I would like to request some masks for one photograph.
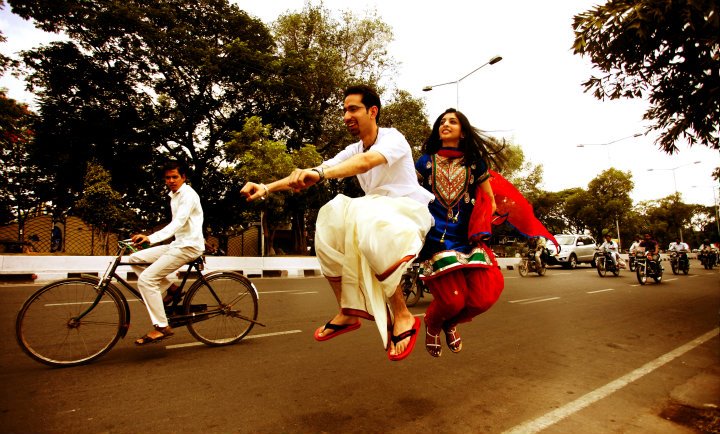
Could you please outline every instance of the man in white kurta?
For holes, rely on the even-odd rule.
[[[319,210],[316,228],[315,247],[323,275],[330,279],[341,279],[342,285],[340,307],[345,315],[374,319],[386,346],[388,319],[386,315],[386,306],[398,287],[405,269],[403,265],[416,256],[422,247],[425,235],[430,228],[431,220],[427,205],[433,196],[418,184],[410,148],[403,135],[393,128],[379,128],[377,139],[370,150],[381,154],[388,161],[356,176],[366,196],[354,199],[340,194]],[[364,151],[363,142],[359,141],[349,146],[335,157],[324,162],[322,166],[330,168]]]
[[[407,309],[399,284],[406,264],[418,254],[432,221],[427,205],[434,196],[418,184],[410,147],[400,132],[392,128],[379,128],[377,124],[381,103],[375,91],[366,86],[352,86],[345,91],[344,108],[344,122],[351,133],[361,139],[317,167],[309,169],[296,169],[287,177],[268,184],[247,183],[240,192],[249,200],[263,199],[272,192],[291,189],[299,190],[331,178],[357,177],[366,196],[359,198],[350,198],[340,194],[320,209],[317,221],[315,247],[322,271],[332,287],[340,306],[340,312],[326,324],[315,331],[315,340],[324,341],[358,328],[360,317],[375,320],[390,360],[403,360],[412,350],[420,323]],[[392,331],[393,339],[388,343],[388,329]]]

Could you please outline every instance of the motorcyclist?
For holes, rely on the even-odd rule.
[[[652,254],[652,260],[659,261],[659,246],[657,242],[653,239],[650,233],[645,233],[643,239],[640,243],[639,247],[643,247],[645,254]]]
[[[669,244],[668,250],[674,257],[672,259],[674,264],[680,263],[674,261],[685,261],[687,264],[687,252],[689,248],[688,244],[683,242],[679,237],[676,237],[674,241]]]
[[[618,247],[617,243],[612,239],[612,234],[606,233],[604,237],[606,239],[600,247],[600,250],[604,252],[609,252],[614,268],[617,269],[618,267],[618,260],[619,256]]]
[[[679,237],[677,237],[674,241],[669,244],[668,251],[671,252],[685,252],[690,249],[689,248],[688,244],[681,241]]]
[[[633,238],[633,242],[631,245],[629,249],[629,253],[632,257],[633,256],[635,255],[641,242],[641,236],[637,233]]]
[[[533,237],[528,240],[528,246],[531,254],[534,258],[537,269],[540,270],[542,267],[542,255],[546,248],[546,239],[541,236],[536,236],[538,237]]]
[[[712,266],[714,263],[717,260],[717,250],[715,246],[711,244],[709,239],[705,239],[702,244],[699,248],[699,258],[703,258],[702,261],[708,261],[713,262]]]

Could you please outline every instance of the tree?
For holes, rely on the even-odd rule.
[[[364,83],[376,87],[381,78],[388,75],[394,66],[386,48],[393,38],[391,28],[379,18],[376,13],[369,13],[359,18],[348,12],[341,12],[339,20],[321,4],[316,6],[307,3],[301,12],[281,15],[271,27],[279,50],[282,86],[275,104],[271,109],[272,123],[275,127],[279,118],[288,129],[282,138],[286,139],[289,147],[295,149],[306,143],[314,143],[323,155],[333,155],[341,149],[343,143],[349,143],[349,136],[341,122],[342,90],[351,84]]]
[[[92,226],[93,234],[107,250],[107,238],[110,232],[123,227],[127,228],[131,227],[132,218],[129,210],[123,205],[120,194],[111,188],[111,174],[96,162],[88,162],[84,178],[85,179],[82,197],[75,203],[74,212],[85,222]]]
[[[608,231],[618,236],[616,226],[623,217],[632,206],[632,201],[629,194],[635,187],[630,172],[624,172],[610,167],[588,183],[588,192],[591,206],[586,210],[586,224],[598,238]]]
[[[273,180],[285,177],[296,167],[310,167],[318,165],[322,159],[313,146],[309,145],[294,151],[288,151],[285,141],[278,141],[270,139],[271,129],[269,125],[263,125],[258,117],[251,117],[246,122],[243,130],[235,134],[233,139],[227,143],[228,156],[233,156],[234,168],[228,173],[242,181],[269,179]],[[308,199],[318,194],[318,189],[322,186],[316,186],[308,190],[295,193],[279,192],[268,195],[267,200],[255,202],[250,206],[259,212],[261,222],[266,239],[266,251],[270,254],[273,244],[274,228],[282,224],[291,224],[298,251],[305,252],[306,212],[309,208]]]
[[[229,192],[240,187],[223,182],[224,144],[232,132],[240,129],[244,119],[252,114],[264,114],[270,102],[268,83],[277,79],[273,40],[265,26],[225,0],[161,0],[150,2],[135,0],[12,0],[13,11],[24,18],[32,18],[43,31],[64,31],[72,40],[56,43],[25,53],[24,60],[30,71],[28,82],[38,96],[42,118],[37,128],[38,155],[45,167],[57,174],[60,181],[57,200],[69,199],[78,194],[83,185],[82,174],[75,169],[94,159],[111,172],[114,187],[133,208],[141,209],[157,218],[161,215],[159,202],[154,199],[154,169],[161,160],[171,157],[187,162],[193,173],[193,185],[203,200],[208,225],[219,227],[227,224],[232,217],[221,208]]]
[[[402,90],[396,90],[391,101],[382,108],[381,113],[380,126],[396,128],[405,136],[413,151],[414,161],[420,156],[422,146],[431,133],[431,127],[427,119],[426,109],[424,101],[420,99],[413,98],[409,92]]]
[[[47,198],[47,191],[52,179],[35,164],[30,152],[32,148],[34,139],[34,132],[31,126],[36,115],[30,111],[27,106],[7,97],[5,91],[0,90],[0,169],[3,173],[0,179],[0,213],[5,224],[12,220],[18,220],[18,241],[24,241],[24,223],[29,214],[38,208]]]
[[[573,47],[575,54],[589,56],[592,62],[604,75],[591,78],[584,83],[585,91],[592,91],[597,99],[648,98],[651,105],[644,115],[644,119],[652,121],[650,129],[659,131],[658,146],[670,155],[678,150],[676,143],[683,137],[689,145],[704,144],[714,149],[720,149],[718,125],[720,121],[720,87],[718,83],[720,64],[718,37],[720,33],[720,8],[717,0],[611,0],[604,4],[575,16],[573,24],[575,39]]]

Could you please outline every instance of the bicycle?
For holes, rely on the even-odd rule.
[[[33,359],[48,366],[67,367],[89,363],[107,353],[120,339],[125,337],[130,325],[130,310],[125,294],[114,284],[113,279],[142,301],[142,295],[116,272],[118,266],[131,264],[122,260],[123,255],[130,251],[136,251],[131,240],[118,241],[118,253],[101,278],[87,275],[59,280],[42,287],[26,300],[16,317],[16,338],[22,350]],[[239,273],[227,271],[214,271],[204,274],[204,255],[187,264],[187,270],[171,304],[165,307],[170,327],[186,326],[195,339],[209,346],[223,346],[238,342],[249,333],[255,324],[265,326],[257,321],[258,309],[258,291],[251,281]],[[183,289],[194,269],[198,277],[184,294]],[[143,262],[132,265],[149,265]]]

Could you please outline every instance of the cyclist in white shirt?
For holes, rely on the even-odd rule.
[[[132,265],[131,267],[138,276],[138,288],[142,295],[155,329],[135,341],[138,346],[162,340],[174,334],[168,323],[164,305],[174,297],[178,288],[168,280],[167,276],[185,264],[201,256],[204,252],[203,221],[203,212],[199,196],[191,186],[186,183],[186,167],[181,163],[174,160],[165,164],[163,168],[165,183],[169,191],[172,221],[162,229],[150,235],[137,234],[132,237],[134,245],[159,243],[174,236],[176,238],[170,244],[151,247],[131,254],[129,262],[152,263],[151,265]],[[168,293],[164,300],[162,290],[168,288]]]

